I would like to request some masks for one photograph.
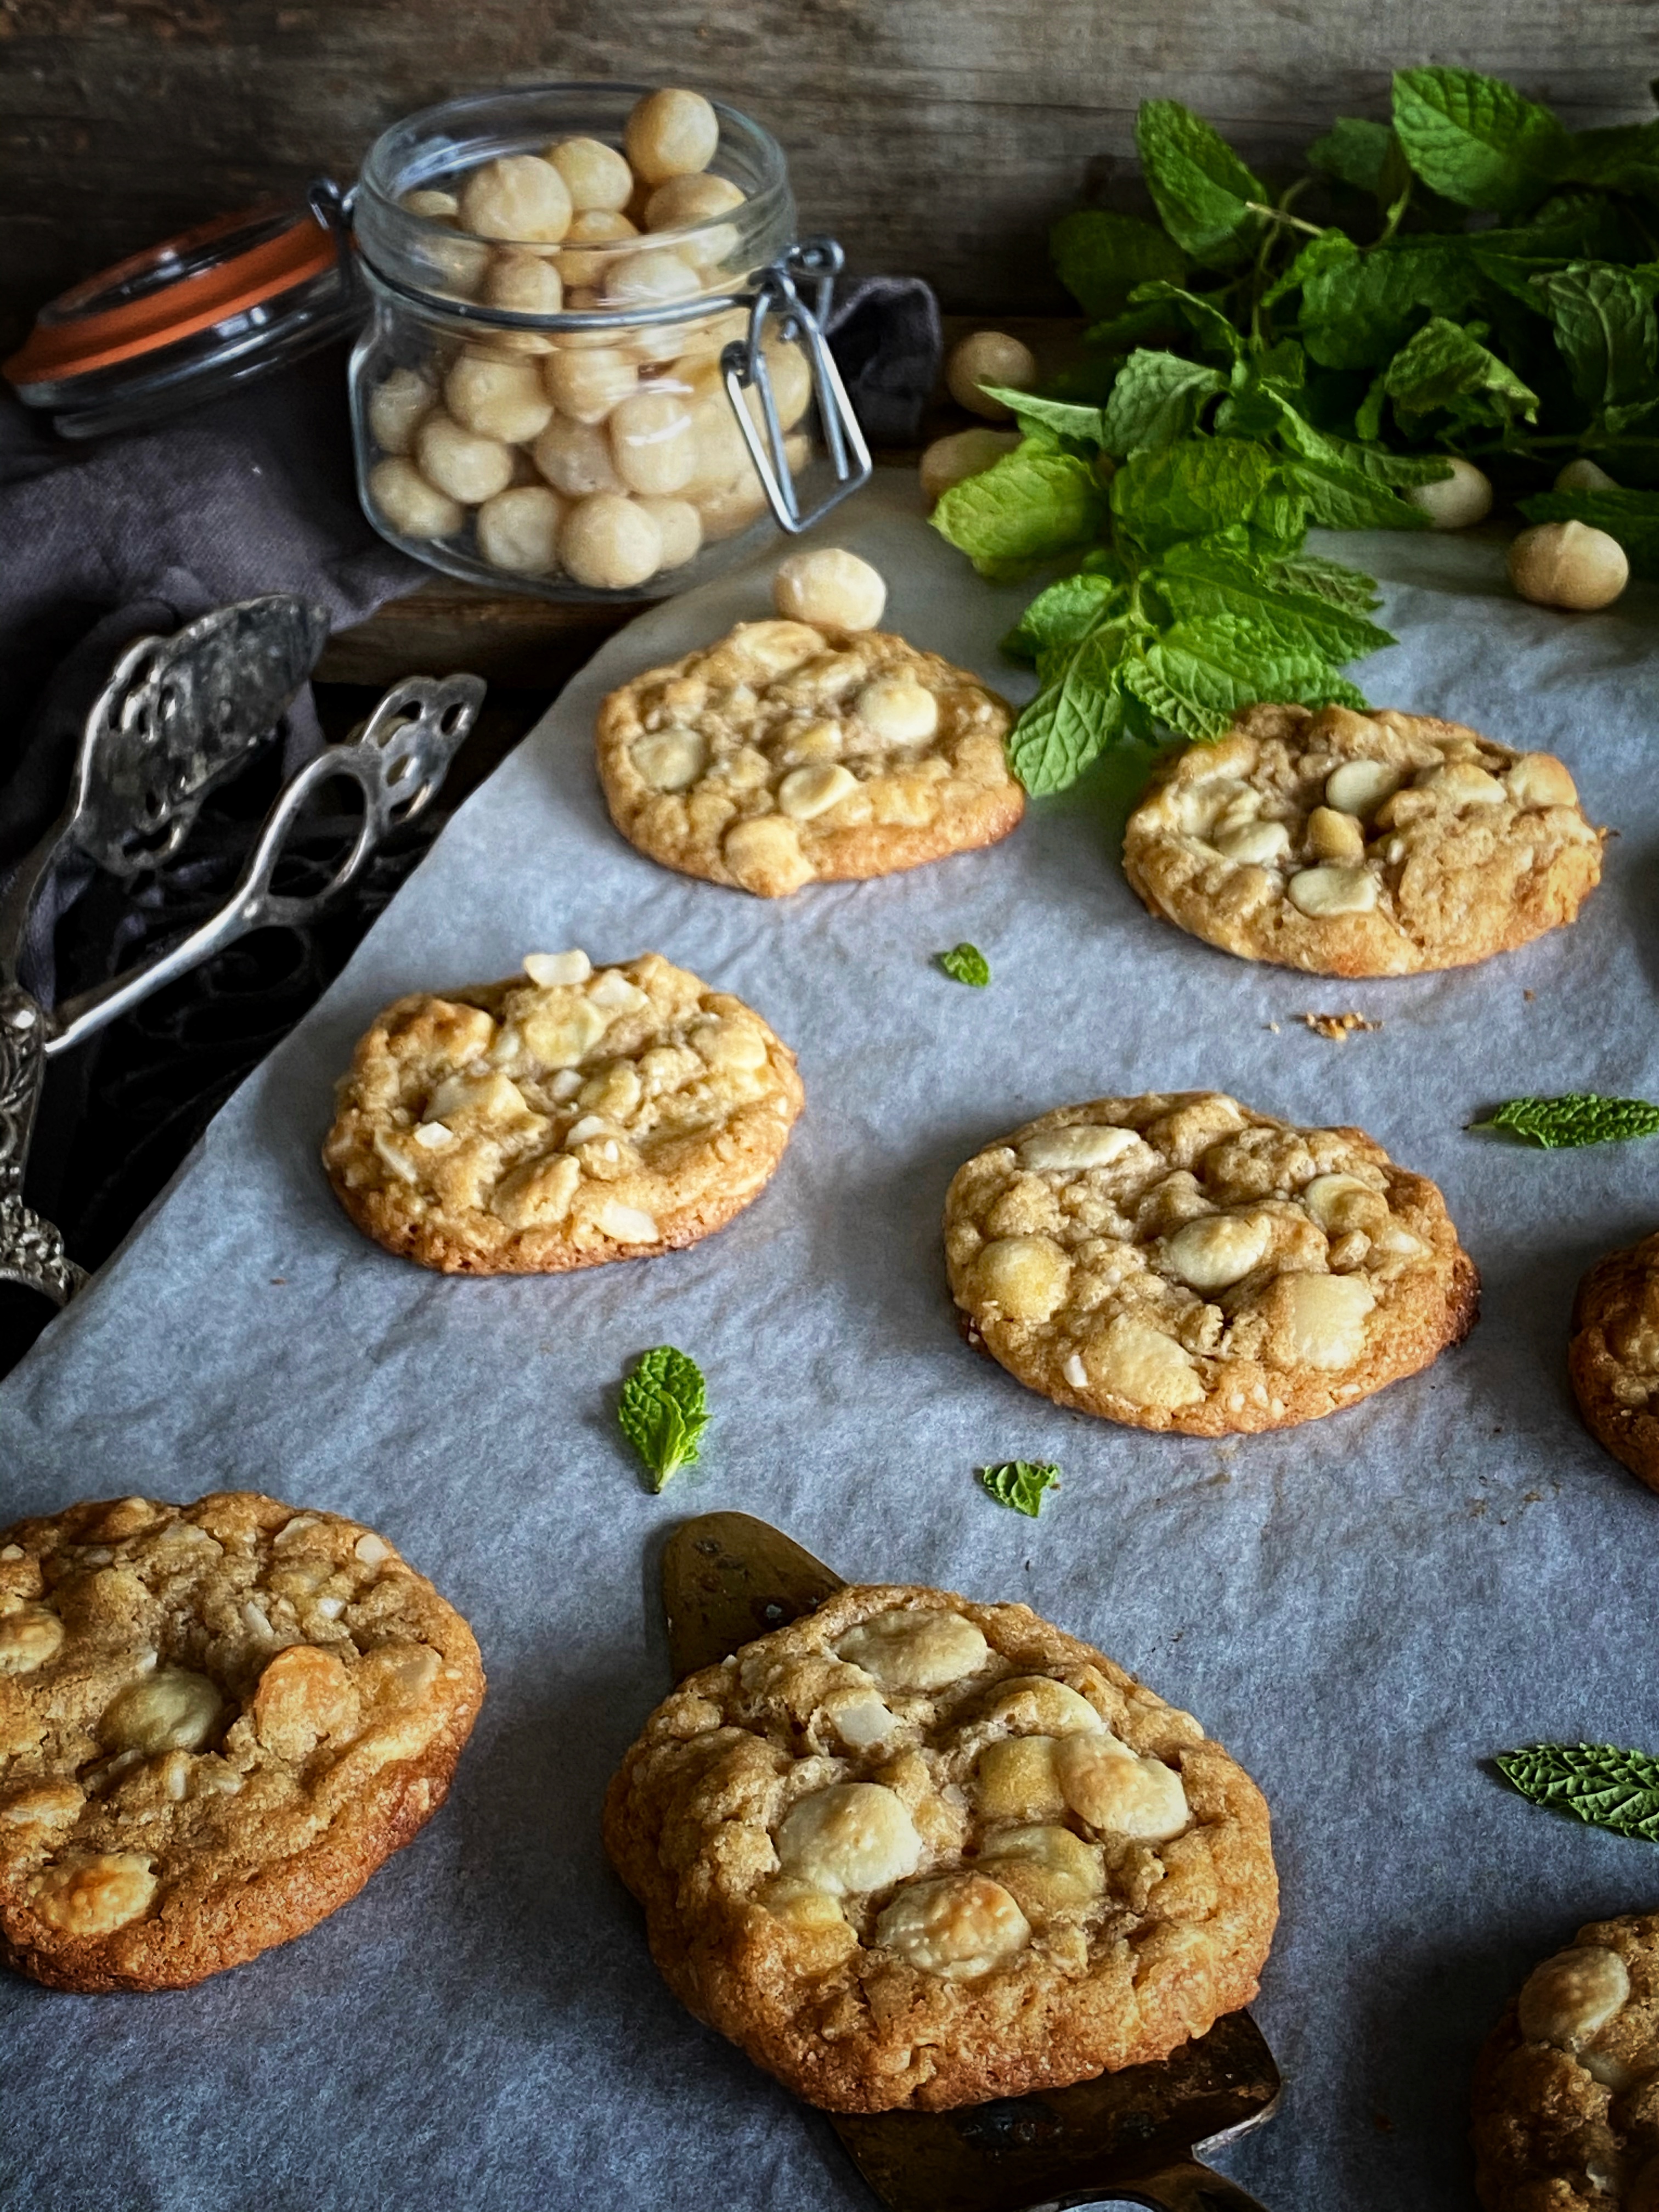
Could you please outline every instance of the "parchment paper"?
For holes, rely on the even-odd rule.
[[[601,1859],[597,1821],[607,1776],[668,1677],[654,1584],[661,1536],[684,1514],[733,1506],[776,1521],[851,1577],[915,1579],[1031,1603],[1196,1712],[1256,1775],[1273,1806],[1285,1915],[1257,2011],[1290,2082],[1281,2115],[1224,2160],[1271,2207],[1445,2212],[1470,2203],[1467,2089],[1475,2046],[1528,1967],[1588,1917],[1659,1904],[1655,1851],[1528,1808],[1481,1765],[1497,1749],[1547,1737],[1659,1746],[1651,1603],[1659,1507],[1578,1425],[1563,1373],[1571,1289],[1592,1258],[1655,1225],[1659,1145],[1545,1155],[1464,1132],[1478,1110],[1512,1093],[1584,1087],[1659,1097],[1654,859],[1659,824],[1652,592],[1592,618],[1528,610],[1502,584],[1500,545],[1421,537],[1347,539],[1346,553],[1390,580],[1385,618],[1404,641],[1363,670],[1371,698],[1446,714],[1570,762],[1592,816],[1621,830],[1583,921],[1519,954],[1443,976],[1350,986],[1238,963],[1150,919],[1123,884],[1110,796],[1044,805],[994,851],[773,904],[673,877],[633,854],[608,827],[590,764],[591,717],[605,689],[766,608],[767,565],[647,617],[611,642],[451,827],[325,1001],[228,1105],[149,1223],[0,1391],[1,1520],[89,1496],[252,1486],[382,1528],[476,1624],[492,1687],[448,1808],[354,1903],[304,1939],[186,1994],[82,1999],[0,1978],[0,2203],[79,2212],[334,2212],[334,2208],[855,2208],[867,2202],[823,2124],[679,2009],[650,1967],[636,1911]],[[1439,1184],[1486,1279],[1484,1317],[1466,1347],[1352,1411],[1279,1436],[1216,1443],[1148,1437],[1052,1408],[957,1340],[943,1284],[938,1217],[950,1173],[981,1143],[1048,1106],[1109,1092],[1211,1085],[1298,1121],[1356,1121]],[[809,1106],[773,1186],[723,1234],[681,1255],[544,1280],[449,1281],[379,1253],[346,1223],[316,1164],[333,1079],[375,1007],[403,990],[490,978],[574,942],[607,959],[657,947],[753,1002],[799,1049]],[[908,480],[867,494],[825,530],[885,569],[893,626],[1018,691],[994,646],[1025,594],[983,586],[925,526]],[[715,1416],[702,1466],[649,1496],[613,1425],[616,1385],[636,1352],[665,1340],[702,1363]],[[1034,1525],[983,1497],[974,1468],[1015,1455],[1058,1460],[1065,1486]],[[944,979],[929,956],[964,937],[987,951],[995,981],[980,993]],[[1352,1006],[1386,1026],[1336,1045],[1294,1018]]]

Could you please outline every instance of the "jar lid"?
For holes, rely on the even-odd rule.
[[[41,309],[27,341],[0,368],[26,404],[57,410],[58,427],[70,434],[87,434],[163,415],[274,368],[349,326],[361,311],[342,270],[338,234],[315,208],[267,204],[213,219],[125,259],[64,292]]]

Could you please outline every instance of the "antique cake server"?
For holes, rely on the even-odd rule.
[[[267,740],[319,658],[329,629],[325,609],[292,594],[273,594],[215,610],[167,637],[141,637],[126,649],[87,717],[63,811],[13,875],[0,903],[0,1277],[40,1291],[61,1307],[87,1279],[66,1252],[60,1232],[23,1203],[23,1178],[48,1056],[67,1049],[254,928],[303,923],[349,883],[381,839],[425,809],[476,717],[486,686],[471,675],[409,678],[389,690],[351,740],[327,747],[290,779],[271,806],[236,886],[219,910],[177,943],[101,984],[47,1009],[19,976],[37,903],[56,871],[65,863],[131,882],[161,866],[182,847],[209,793],[242,769]],[[301,897],[277,893],[273,883],[286,843],[309,797],[333,777],[349,778],[362,797],[362,818],[354,845],[322,890]]]
[[[876,2115],[826,2114],[861,2175],[888,2212],[1054,2212],[1092,2204],[1134,2204],[1164,2212],[1265,2212],[1256,2198],[1203,2162],[1202,2155],[1268,2119],[1278,2105],[1281,2078],[1266,2042],[1246,2012],[1237,2011],[1158,2063],[1130,2068],[1067,2087],[944,2112],[896,2111]],[[660,1573],[671,1659],[677,1680],[819,1607],[844,1581],[777,1528],[749,1515],[720,1511],[683,1522],[667,1540]]]

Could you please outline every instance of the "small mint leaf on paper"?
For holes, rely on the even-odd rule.
[[[986,1467],[979,1471],[980,1481],[989,1496],[1000,1504],[1034,1519],[1039,1517],[1041,1501],[1045,1492],[1060,1486],[1060,1469],[1054,1463],[1018,1461]]]
[[[663,1346],[647,1352],[623,1385],[617,1413],[620,1427],[637,1450],[659,1493],[678,1468],[699,1460],[699,1441],[708,1423],[705,1377],[693,1359],[674,1347]]]
[[[1506,1130],[1545,1149],[1570,1148],[1659,1135],[1659,1106],[1641,1099],[1611,1097],[1592,1093],[1573,1093],[1550,1098],[1525,1097],[1502,1103],[1489,1117],[1468,1125],[1474,1129]]]
[[[960,983],[977,988],[988,987],[991,980],[991,971],[984,955],[972,943],[963,940],[952,948],[936,956],[938,963],[945,975]]]
[[[1566,1813],[1589,1824],[1649,1841],[1659,1841],[1659,1760],[1643,1752],[1606,1745],[1545,1743],[1498,1754],[1494,1762],[1510,1785],[1533,1803]]]
[[[1464,69],[1430,67],[1395,73],[1393,93],[1394,126],[1407,159],[1418,176],[1434,191],[1461,205],[1504,214],[1520,213],[1547,196],[1568,148],[1567,134],[1553,115],[1503,81]]]

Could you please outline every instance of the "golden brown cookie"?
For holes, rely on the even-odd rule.
[[[1601,876],[1601,838],[1583,816],[1570,773],[1550,754],[1519,754],[1457,724],[1389,710],[1363,715],[1344,708],[1265,705],[1248,709],[1218,744],[1191,745],[1158,773],[1126,826],[1123,863],[1130,884],[1150,910],[1209,943],[1241,957],[1342,977],[1398,975],[1468,964],[1516,947],[1572,920]]]
[[[1592,1435],[1650,1488],[1659,1491],[1659,1233],[1604,1256],[1585,1273],[1576,1296],[1568,1352],[1569,1373],[1579,1410]]]
[[[380,1535],[349,1520],[234,1492],[179,1507],[137,1498],[87,1504],[0,1530],[0,1960],[49,1985],[82,1991],[185,1987],[299,1936],[347,1902],[391,1854],[409,1842],[442,1802],[484,1693],[477,1646],[465,1621]]]
[[[720,1228],[761,1193],[780,1160],[804,1099],[793,1055],[753,1010],[653,953],[597,971],[580,951],[526,957],[524,975],[441,995],[411,994],[385,1010],[357,1047],[322,1154],[335,1190],[356,1225],[384,1248],[447,1273],[557,1272],[684,1247]]]
[[[611,1787],[604,1820],[608,1854],[645,1909],[652,1954],[676,1996],[800,2095],[830,2110],[942,2109],[1070,2082],[1162,2057],[1253,1996],[1277,1919],[1277,1888],[1266,1805],[1253,1782],[1189,1715],[1170,1708],[1103,1655],[1017,1605],[980,1605],[932,1588],[867,1586],[840,1589],[822,1608],[690,1677],[652,1716]]]
[[[1474,2078],[1474,2133],[1479,2202],[1490,2212],[1649,2212],[1659,2203],[1659,1914],[1643,1914],[1586,1924],[1568,1948],[1536,1967],[1481,2051]]]
[[[996,841],[1015,828],[1024,811],[1024,792],[1006,766],[1003,742],[1013,718],[1006,703],[964,672],[890,635],[774,620],[741,624],[718,643],[641,677],[607,696],[598,716],[596,759],[608,806],[620,832],[643,854],[677,871],[769,897],[786,896],[810,882],[882,876]]]
[[[949,1279],[966,1334],[1024,1383],[1061,1404],[1139,1427],[1208,1436],[1287,1426],[1338,1410],[1426,1365],[1468,1332],[1477,1314],[1479,1279],[1432,1182],[1398,1167],[1362,1130],[1295,1128],[1218,1093],[1188,1092],[1103,1099],[1054,1110],[985,1148],[957,1173],[947,1193],[945,1227]]]

